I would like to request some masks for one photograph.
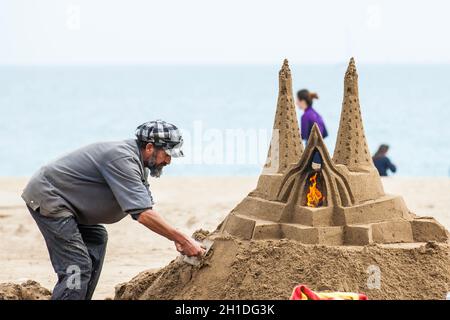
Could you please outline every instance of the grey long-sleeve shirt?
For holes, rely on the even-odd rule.
[[[153,206],[153,201],[147,180],[148,176],[148,169],[144,167],[141,155],[136,140],[124,140],[126,141],[94,143],[76,150],[42,167],[31,179],[23,191],[22,197],[28,206],[46,216],[52,217],[74,215],[80,224],[116,223],[128,214],[137,214]]]

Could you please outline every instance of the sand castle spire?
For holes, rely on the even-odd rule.
[[[374,166],[371,157],[364,132],[359,101],[358,88],[358,75],[356,70],[355,61],[351,58],[345,75],[344,84],[344,94],[340,121],[336,145],[333,157],[333,161],[337,164],[345,165],[351,171],[360,171]]]
[[[299,159],[303,151],[303,145],[301,140],[293,96],[291,73],[287,59],[285,59],[279,73],[279,90],[276,113],[274,122],[272,139],[263,173],[270,171],[276,173],[282,173],[287,169],[290,164],[296,163]]]

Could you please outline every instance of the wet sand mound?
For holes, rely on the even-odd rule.
[[[29,280],[25,282],[20,284],[10,283],[4,283],[0,284],[0,300],[49,300],[51,296],[51,292],[45,288],[41,286],[37,281]]]
[[[200,267],[193,267],[177,259],[158,272],[142,272],[129,282],[117,286],[115,299],[288,299],[294,286],[300,283],[306,284],[314,290],[349,291],[365,293],[371,299],[444,299],[446,291],[450,291],[450,265],[448,244],[427,243],[423,244],[370,245],[361,247],[345,246],[306,245],[290,240],[244,241],[231,237],[216,237],[213,252]],[[378,270],[381,277],[377,279]]]

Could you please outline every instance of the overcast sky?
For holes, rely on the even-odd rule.
[[[0,64],[94,64],[165,63],[169,64],[188,63],[277,63],[286,56],[294,63],[340,63],[348,61],[348,56],[355,56],[360,63],[450,63],[450,1],[441,0],[415,1],[344,0],[336,1],[316,0],[312,1],[286,0],[157,0],[0,0]]]

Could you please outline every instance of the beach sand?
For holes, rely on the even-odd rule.
[[[256,186],[257,176],[253,177],[165,177],[150,180],[151,187],[156,203],[155,209],[159,212],[171,223],[184,232],[189,234],[200,228],[212,231],[238,202]],[[51,289],[56,281],[56,277],[51,266],[43,238],[20,198],[21,192],[28,178],[0,178],[0,264],[3,271],[0,277],[0,283],[9,282],[21,282],[27,279],[39,281],[44,287]],[[129,280],[143,270],[158,269],[166,265],[177,256],[173,243],[153,233],[129,217],[113,225],[107,225],[109,240],[106,258],[102,273],[94,298],[101,299],[114,296],[114,287],[118,284]],[[420,178],[390,177],[382,179],[386,193],[399,194],[403,196],[409,209],[420,216],[433,216],[448,229],[450,229],[450,178]]]

